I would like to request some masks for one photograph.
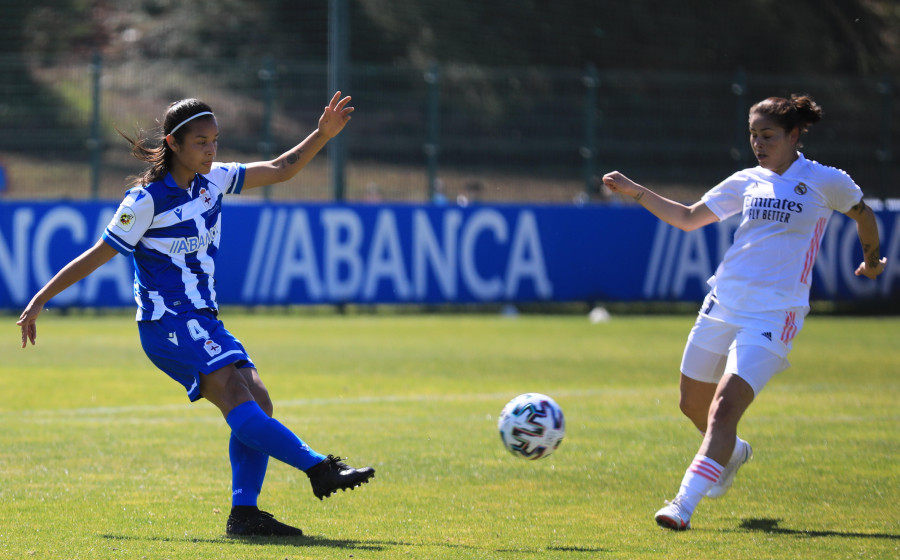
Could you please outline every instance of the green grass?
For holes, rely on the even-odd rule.
[[[740,430],[756,452],[725,499],[704,501],[693,518],[694,530],[676,534],[657,528],[651,514],[674,494],[700,437],[677,410],[677,366],[692,316],[619,317],[598,326],[574,316],[416,316],[243,315],[229,310],[224,319],[250,350],[275,401],[277,416],[318,450],[348,457],[351,464],[372,464],[378,471],[373,483],[319,503],[312,495],[304,474],[272,461],[260,505],[308,533],[304,538],[235,540],[223,537],[230,495],[226,424],[206,401],[189,405],[179,386],[152,367],[141,351],[133,321],[127,316],[41,316],[38,346],[19,351],[12,329],[2,347],[4,396],[0,408],[0,558],[173,558],[561,559],[740,558],[897,558],[900,554],[900,386],[897,342],[900,320],[810,317],[791,357],[794,367],[777,377],[749,410]],[[508,399],[527,390],[551,394],[566,411],[567,437],[555,455],[535,463],[517,459],[503,451],[496,430],[497,414]]]

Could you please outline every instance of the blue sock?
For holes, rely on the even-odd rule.
[[[301,440],[281,423],[267,415],[255,401],[247,401],[232,409],[225,420],[232,429],[235,436],[246,445],[256,450],[303,471],[323,461],[325,456],[313,451]]]
[[[269,456],[246,445],[232,432],[229,444],[229,454],[232,471],[233,506],[257,506],[257,500],[263,484],[266,473]]]

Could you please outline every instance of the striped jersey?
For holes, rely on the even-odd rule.
[[[209,174],[196,176],[187,190],[177,186],[170,174],[163,180],[129,190],[103,235],[103,240],[121,253],[132,257],[135,271],[134,288],[138,321],[157,320],[166,313],[176,314],[193,309],[217,309],[214,274],[216,257],[221,237],[221,213],[224,194],[240,194],[243,185],[246,166],[236,163],[214,163]]]
[[[729,308],[748,311],[767,311],[807,306],[814,263],[832,211],[846,213],[862,199],[862,191],[845,172],[807,159],[799,152],[798,158],[782,176],[759,166],[737,172],[707,192],[701,199],[721,221],[740,212],[742,217],[733,242],[709,283],[720,301]]]

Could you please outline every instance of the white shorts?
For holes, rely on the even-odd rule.
[[[734,374],[747,381],[757,395],[774,375],[790,366],[787,357],[792,347],[792,340],[801,330],[808,308],[800,307],[780,311],[750,312],[728,310],[719,303],[711,292],[704,301],[697,319],[689,335],[681,363],[681,371],[685,376],[701,382],[718,383],[724,373]]]

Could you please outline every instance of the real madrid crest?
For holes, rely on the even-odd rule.
[[[799,182],[794,188],[794,192],[799,195],[805,195],[808,191],[808,187],[805,183],[801,182]]]

